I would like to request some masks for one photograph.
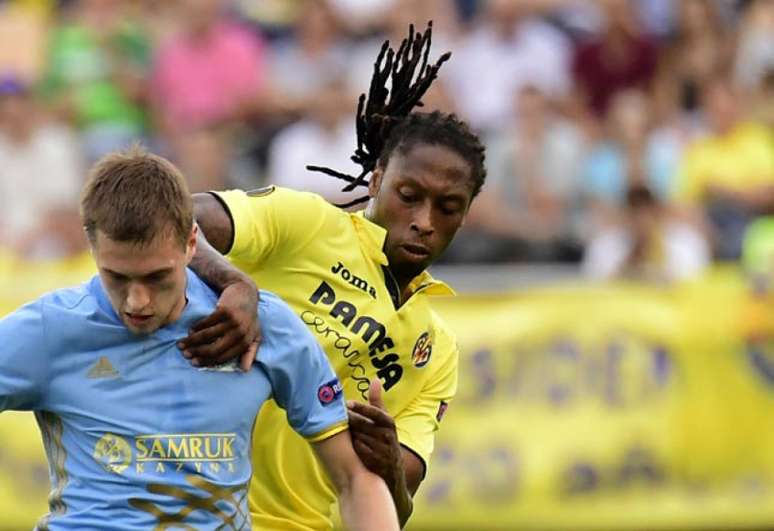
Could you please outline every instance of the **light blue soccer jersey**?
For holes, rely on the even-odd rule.
[[[35,410],[48,456],[52,489],[49,514],[38,523],[39,529],[114,529],[250,529],[247,493],[251,472],[250,441],[254,420],[263,402],[272,397],[287,411],[290,424],[307,439],[334,432],[346,423],[346,411],[336,378],[323,352],[298,317],[278,297],[262,291],[258,310],[264,335],[255,366],[246,374],[232,366],[197,370],[175,346],[193,324],[213,311],[217,297],[195,274],[188,270],[187,306],[179,320],[147,337],[133,336],[118,319],[97,276],[80,287],[55,291],[0,320],[0,410]]]

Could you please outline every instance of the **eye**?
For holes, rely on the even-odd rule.
[[[439,206],[441,211],[444,215],[451,216],[459,214],[461,210],[461,206],[458,203],[455,202],[451,203],[443,203]]]
[[[169,272],[163,271],[165,272],[160,272],[149,275],[146,277],[146,281],[150,283],[158,283],[162,282],[168,278]]]
[[[108,275],[110,279],[114,282],[121,283],[128,281],[128,277],[124,275],[118,273],[112,272],[108,272]]]
[[[405,188],[399,188],[398,193],[399,197],[405,202],[409,203],[415,201],[417,197],[415,193],[411,189]]]

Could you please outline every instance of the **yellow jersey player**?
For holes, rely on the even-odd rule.
[[[321,171],[348,181],[347,189],[367,185],[367,209],[358,213],[346,212],[315,195],[274,187],[247,192],[232,191],[195,195],[197,222],[211,244],[260,286],[278,294],[297,312],[322,345],[342,385],[349,402],[352,443],[365,465],[386,480],[403,526],[412,512],[412,497],[424,477],[441,417],[457,389],[458,354],[454,335],[431,308],[432,296],[453,294],[444,283],[434,279],[425,269],[444,251],[463,222],[472,201],[484,184],[484,148],[467,126],[453,115],[441,113],[411,113],[448,54],[433,65],[427,65],[431,28],[423,34],[411,34],[395,55],[385,45],[378,59],[367,103],[362,96],[358,112],[358,147],[353,158],[364,170],[357,178],[325,169]],[[331,506],[336,494],[306,442],[288,427],[285,412],[270,402],[262,408],[253,438],[254,474],[248,500],[257,529],[331,529]],[[255,337],[248,310],[254,290],[249,282],[210,247],[202,245],[192,266],[203,278],[223,291],[218,312],[197,326],[182,346],[196,363],[209,363],[240,354],[247,346],[234,338]],[[392,93],[384,86],[391,76]],[[417,81],[411,81],[421,60]]]

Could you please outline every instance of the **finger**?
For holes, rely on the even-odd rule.
[[[353,436],[360,438],[369,443],[372,448],[377,448],[381,451],[389,452],[390,448],[397,444],[397,438],[394,432],[386,428],[380,427],[367,426],[360,430],[352,430]]]
[[[370,382],[369,391],[369,403],[373,406],[378,408],[386,412],[386,408],[384,405],[382,397],[382,385],[380,379],[375,379]]]
[[[373,451],[376,456],[386,456],[389,452],[389,446],[387,442],[380,438],[367,433],[359,432],[353,435],[355,439],[365,444]]]
[[[378,461],[374,452],[367,444],[359,440],[355,439],[353,442],[353,447],[358,456],[366,467],[373,472],[378,468]]]
[[[375,439],[387,442],[393,434],[393,432],[387,428],[377,426],[373,424],[367,419],[362,417],[358,418],[350,418],[349,430],[355,436],[366,435]]]
[[[382,426],[392,428],[394,427],[394,421],[390,415],[384,411],[371,405],[358,402],[355,402],[350,409],[350,410],[370,419],[376,424]]]
[[[362,431],[370,428],[374,426],[373,421],[357,413],[352,411],[348,411],[350,429],[354,431]]]
[[[211,343],[225,334],[230,330],[231,326],[230,324],[221,322],[200,331],[191,333],[177,344],[182,350],[186,350]]]
[[[223,360],[223,354],[232,349],[237,348],[237,353],[234,357],[238,356],[247,351],[250,345],[244,342],[244,336],[237,331],[232,331],[207,344],[197,347],[192,347],[187,350],[191,353],[194,358],[211,361]]]
[[[240,362],[240,367],[242,371],[247,372],[250,370],[256,357],[258,346],[258,342],[253,342],[246,353],[242,355]]]
[[[220,307],[216,307],[215,311],[205,318],[197,322],[192,326],[191,331],[194,332],[214,326],[216,324],[223,322],[232,322],[231,315],[226,309]]]
[[[241,354],[245,352],[245,346],[241,345],[234,345],[229,348],[224,349],[220,347],[217,354],[207,358],[199,357],[193,358],[196,360],[203,366],[211,366],[220,365],[238,358]]]

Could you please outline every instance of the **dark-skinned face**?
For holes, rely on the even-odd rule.
[[[372,198],[367,217],[387,230],[387,236],[384,248],[391,269],[400,282],[410,280],[428,267],[447,247],[464,221],[471,201],[474,186],[470,164],[454,150],[444,146],[418,143],[403,153],[398,148],[393,152],[386,167],[374,170],[368,190]]]

